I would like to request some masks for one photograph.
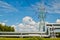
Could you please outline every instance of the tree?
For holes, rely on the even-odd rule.
[[[8,26],[7,25],[3,26],[4,25],[0,24],[0,31],[5,32],[14,32],[15,31],[14,27]]]

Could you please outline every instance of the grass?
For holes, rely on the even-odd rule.
[[[32,38],[0,38],[0,40],[32,40]]]
[[[43,40],[60,40],[60,38],[43,38]]]
[[[0,38],[0,40],[60,40],[60,38]]]

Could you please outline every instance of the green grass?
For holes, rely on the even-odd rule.
[[[60,38],[0,38],[0,40],[60,40]]]
[[[0,40],[32,40],[32,38],[0,38]]]
[[[43,38],[43,40],[60,40],[60,38]]]

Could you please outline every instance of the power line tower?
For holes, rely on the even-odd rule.
[[[41,3],[40,6],[39,11],[40,9],[39,14],[39,20],[40,18],[39,22],[40,20],[39,27],[39,32],[44,32],[45,32],[45,16],[46,18],[45,10],[44,3]],[[41,37],[42,37],[42,33],[41,33]]]
[[[39,26],[39,31],[41,32],[45,31],[45,15],[46,17],[45,12],[44,3],[41,3],[40,6],[39,11],[40,9],[39,13],[39,17],[40,21]]]
[[[41,1],[43,0],[39,1],[42,3],[37,5],[39,6],[35,5],[38,7],[35,8],[36,9],[32,11],[36,11],[38,14],[39,12],[38,17],[40,22],[39,25],[39,32],[42,31],[42,32],[45,31],[45,15],[46,17],[45,12],[44,1],[45,0]],[[32,10],[34,8],[34,7],[35,6],[31,6]],[[26,2],[30,5],[31,5],[27,0]]]

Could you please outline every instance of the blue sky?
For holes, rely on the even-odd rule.
[[[47,12],[45,13],[46,15],[45,21],[47,21],[47,22],[55,22],[57,19],[60,19],[60,1],[59,0],[43,0],[41,1],[41,0],[0,0],[0,22],[6,23],[7,25],[17,25],[17,24],[22,23],[22,20],[25,16],[29,16],[33,18],[34,21],[36,22],[39,22],[39,19],[38,19],[38,14],[39,13],[38,10],[34,8],[38,8],[40,3],[41,4],[41,2],[44,2],[44,5],[43,6],[46,7],[46,10]],[[38,13],[37,13],[38,12]]]

